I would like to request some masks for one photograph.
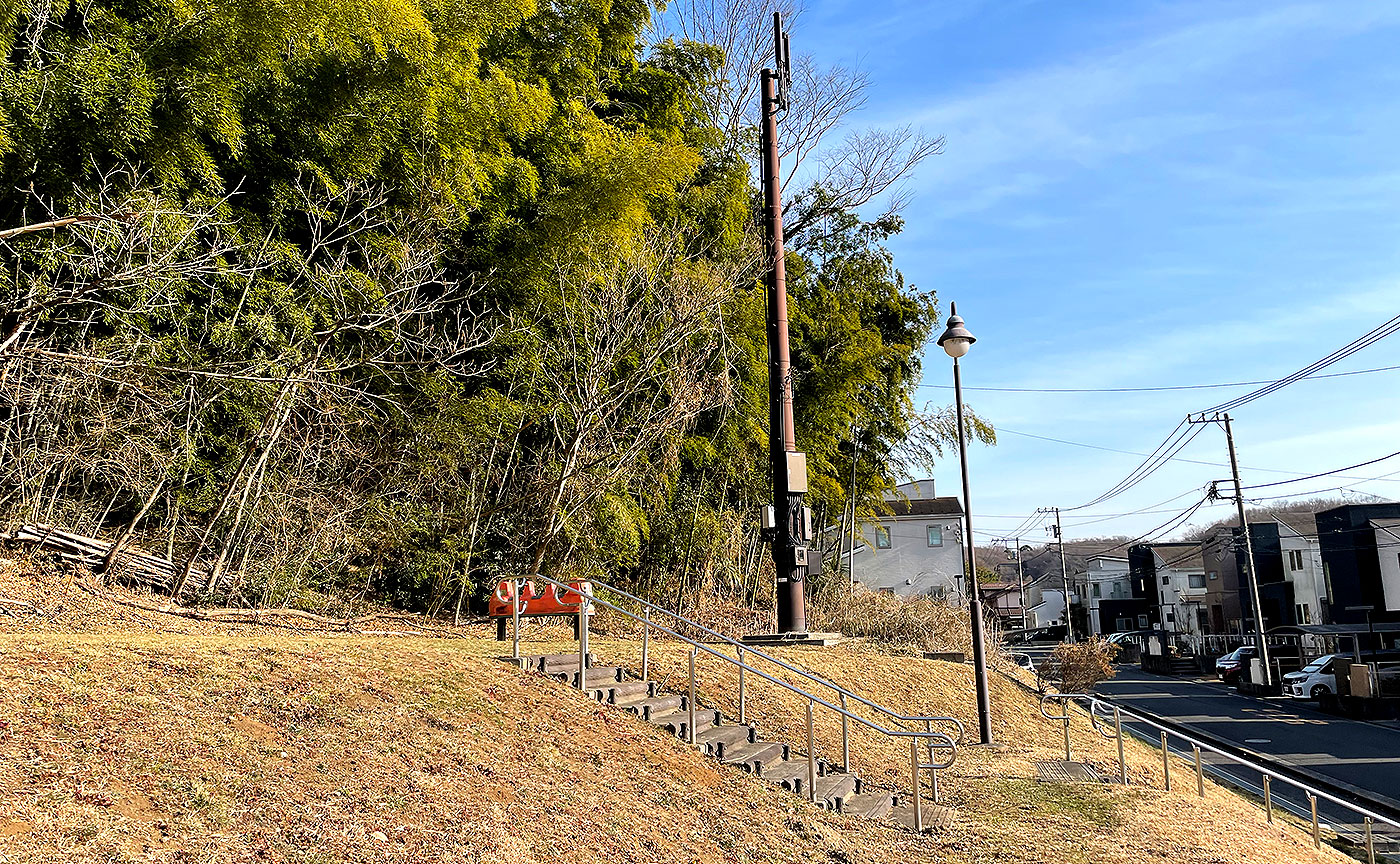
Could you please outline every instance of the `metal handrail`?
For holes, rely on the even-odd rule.
[[[1170,789],[1167,742],[1171,734],[1192,745],[1198,792],[1204,797],[1203,771],[1200,755],[1203,749],[1243,767],[1259,772],[1263,779],[1264,801],[1268,821],[1273,821],[1271,781],[1281,781],[1305,793],[1311,806],[1311,826],[1315,846],[1320,847],[1320,828],[1317,812],[1317,799],[1324,799],[1364,818],[1365,841],[1370,860],[1374,861],[1373,824],[1378,822],[1400,831],[1400,822],[1301,781],[1212,745],[1194,736],[1157,722],[1150,717],[1093,694],[1077,693],[1044,694],[1041,698],[1041,713],[1049,719],[1060,719],[1066,721],[1066,740],[1068,748],[1068,706],[1072,703],[1087,702],[1092,724],[1098,729],[1098,722],[1095,718],[1100,706],[1111,708],[1115,719],[1116,734],[1104,736],[1118,739],[1121,782],[1127,783],[1126,765],[1124,761],[1121,724],[1123,716],[1151,727],[1160,732],[1163,764],[1166,788]],[[1053,700],[1061,701],[1065,709],[1064,715],[1050,715],[1045,711],[1046,703]]]
[[[943,723],[953,726],[957,731],[956,742],[961,744],[965,735],[965,726],[958,718],[949,716],[909,716],[901,714],[854,692],[809,670],[798,667],[722,634],[677,613],[618,588],[593,579],[593,584],[641,605],[649,610],[662,613],[713,638],[743,651],[754,654],[765,660],[786,670],[832,690],[841,695],[865,705],[895,720],[905,723]],[[557,581],[545,576],[531,576],[559,585]]]
[[[952,767],[958,757],[958,741],[946,733],[933,731],[930,723],[925,730],[891,729],[847,709],[844,697],[839,705],[745,663],[740,652],[737,658],[651,620],[653,605],[599,582],[603,588],[637,600],[647,607],[644,617],[599,597],[595,593],[579,604],[580,661],[577,681],[580,689],[586,689],[588,627],[586,617],[592,604],[610,609],[643,624],[644,635],[654,629],[691,646],[688,737],[691,744],[696,743],[695,720],[695,661],[700,650],[739,667],[741,694],[745,672],[752,673],[807,700],[807,719],[808,797],[815,800],[816,765],[813,724],[813,708],[818,704],[831,710],[843,719],[843,749],[846,760],[845,769],[850,770],[848,729],[851,719],[888,738],[909,738],[910,748],[915,830],[923,832],[920,770],[927,769],[932,772],[935,803],[938,799],[937,771]],[[512,604],[516,630],[513,652],[519,658],[519,580],[517,580]],[[930,762],[921,763],[918,752],[920,740],[926,741]],[[744,651],[749,651],[791,669],[787,665],[763,653],[741,645]],[[935,761],[935,750],[949,750],[946,761]],[[545,575],[534,576],[558,587],[566,585]],[[795,673],[824,684],[829,683],[793,668]],[[718,635],[700,625],[686,622],[709,634]],[[680,615],[660,609],[673,617],[685,621]],[[731,642],[727,637],[718,636],[722,641]]]

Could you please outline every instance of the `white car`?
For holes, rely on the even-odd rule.
[[[1298,698],[1315,700],[1326,694],[1335,693],[1337,689],[1334,661],[1343,655],[1330,654],[1319,657],[1299,671],[1287,673],[1284,677],[1284,684],[1289,695]]]

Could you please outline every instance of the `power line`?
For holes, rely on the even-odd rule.
[[[996,431],[1039,440],[1107,452],[1144,457],[1150,455],[1145,453],[1114,448],[1029,433],[1004,427],[997,427]],[[1245,470],[1256,472],[1298,475],[1300,479],[1308,479],[1304,472],[1249,466],[1240,466]],[[1170,461],[1213,467],[1229,468],[1227,463],[1173,457]],[[1362,481],[1374,480],[1379,478],[1362,478],[1352,477],[1347,479]],[[1341,471],[1350,469],[1337,469]],[[1314,477],[1323,475],[1310,475]]]
[[[1201,426],[1191,427],[1184,418],[1162,444],[1157,447],[1142,463],[1117,484],[1091,501],[1074,507],[1063,508],[1066,512],[1086,509],[1108,500],[1125,492],[1139,484],[1188,446],[1203,430]]]
[[[1210,500],[1208,496],[1204,496],[1199,501],[1161,525],[1133,539],[1119,543],[1098,552],[1096,554],[1103,555],[1121,548],[1129,547],[1149,538],[1154,538],[1163,534],[1169,533],[1190,519],[1192,515]]]
[[[965,391],[1026,393],[1124,393],[1185,391],[1261,385],[1275,383],[1271,380],[1265,380],[1221,383],[1144,387],[1097,388],[1037,388],[1015,387],[963,386]],[[1382,372],[1400,370],[1400,365],[1389,366],[1343,372],[1306,376],[1317,379],[1345,377]],[[928,384],[920,383],[917,387],[931,389],[952,389],[952,385]]]
[[[1228,411],[1263,397],[1305,378],[1314,377],[1317,372],[1344,359],[1400,330],[1400,315],[1397,315],[1350,343],[1300,370],[1277,380],[1257,390],[1207,409],[1202,413],[1223,412]]]
[[[1222,413],[1261,398],[1300,380],[1311,376],[1400,330],[1400,316],[1395,316],[1342,348],[1289,375],[1276,380],[1257,390],[1208,409],[1203,413]],[[1204,428],[1203,424],[1190,431],[1190,415],[1168,434],[1166,440],[1123,480],[1092,501],[1065,510],[1076,510],[1088,508],[1125,492],[1140,483],[1181,452]]]
[[[1245,485],[1243,489],[1253,489],[1270,487],[1309,480],[1331,475],[1382,462],[1400,455],[1400,450],[1378,458],[1333,470],[1296,478],[1268,483]],[[1373,480],[1383,478],[1368,478]]]

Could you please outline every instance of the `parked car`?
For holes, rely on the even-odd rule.
[[[1330,654],[1321,656],[1298,671],[1288,673],[1283,676],[1285,689],[1292,697],[1316,700],[1326,694],[1335,693],[1337,689],[1334,661],[1341,655]]]
[[[1036,667],[1030,655],[1026,653],[1019,652],[1015,652],[1011,654],[1012,661],[1019,667],[1028,671],[1034,672]]]
[[[1238,680],[1242,670],[1248,668],[1251,660],[1257,656],[1257,648],[1253,646],[1242,646],[1216,660],[1215,666],[1217,675],[1224,683],[1233,683]]]

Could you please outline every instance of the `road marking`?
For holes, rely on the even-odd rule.
[[[1245,739],[1244,743],[1249,744],[1267,744],[1271,743],[1271,739],[1263,738],[1249,738]]]

